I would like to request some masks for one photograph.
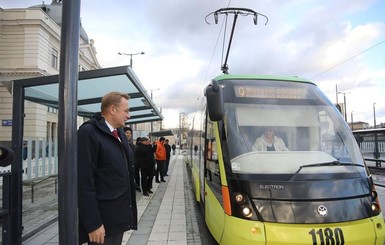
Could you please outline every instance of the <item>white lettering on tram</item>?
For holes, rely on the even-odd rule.
[[[260,189],[271,189],[282,190],[286,188],[282,185],[260,185],[260,187],[259,185]]]

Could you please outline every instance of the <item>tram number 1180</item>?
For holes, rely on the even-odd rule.
[[[334,231],[330,228],[325,228],[327,229],[317,229],[319,230],[312,229],[309,233],[312,237],[313,245],[343,245],[344,243],[344,238],[342,229],[338,228],[335,228]],[[321,243],[317,243],[317,240],[321,241],[319,242]]]

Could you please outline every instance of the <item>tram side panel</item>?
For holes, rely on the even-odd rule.
[[[225,215],[223,207],[221,184],[219,166],[216,138],[215,140],[214,126],[213,122],[206,124],[205,117],[205,111],[201,112],[203,120],[200,124],[197,130],[201,131],[199,143],[199,152],[196,154],[191,154],[188,159],[188,165],[191,172],[195,200],[200,204],[202,213],[206,224],[210,232],[218,243],[219,243],[222,238],[224,227],[224,217]],[[193,150],[193,146],[191,144],[191,150]]]
[[[218,129],[217,124],[212,122],[208,121],[206,125],[206,147],[208,150],[207,158],[205,160],[206,171],[205,178],[205,184],[204,209],[205,221],[209,230],[217,242],[220,243],[224,231],[225,223],[224,199],[222,195],[222,189],[224,174],[220,167],[223,163],[221,157],[221,150],[220,145],[218,140]]]

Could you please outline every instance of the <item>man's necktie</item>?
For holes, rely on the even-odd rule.
[[[119,141],[120,139],[118,135],[118,133],[116,129],[115,128],[112,132],[112,133],[115,137],[115,139],[116,137]]]

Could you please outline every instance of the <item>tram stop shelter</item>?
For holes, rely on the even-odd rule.
[[[158,121],[163,120],[163,117],[133,71],[131,66],[121,66],[110,68],[92,70],[79,72],[77,84],[78,98],[77,108],[78,116],[87,117],[89,118],[100,111],[101,101],[102,97],[109,92],[116,91],[128,94],[132,98],[129,100],[130,114],[130,119],[125,123],[128,125],[146,122]],[[15,157],[11,168],[12,178],[10,201],[10,205],[13,206],[7,225],[17,234],[21,234],[22,200],[21,196],[22,184],[22,151],[25,101],[30,101],[53,108],[59,109],[59,74],[50,76],[38,77],[13,81],[13,105],[12,128],[12,147],[15,153]],[[60,131],[57,135],[61,135]]]
[[[161,130],[163,131],[150,132],[149,135],[152,140],[155,138],[165,136],[170,136],[174,135],[174,132],[171,130]]]

